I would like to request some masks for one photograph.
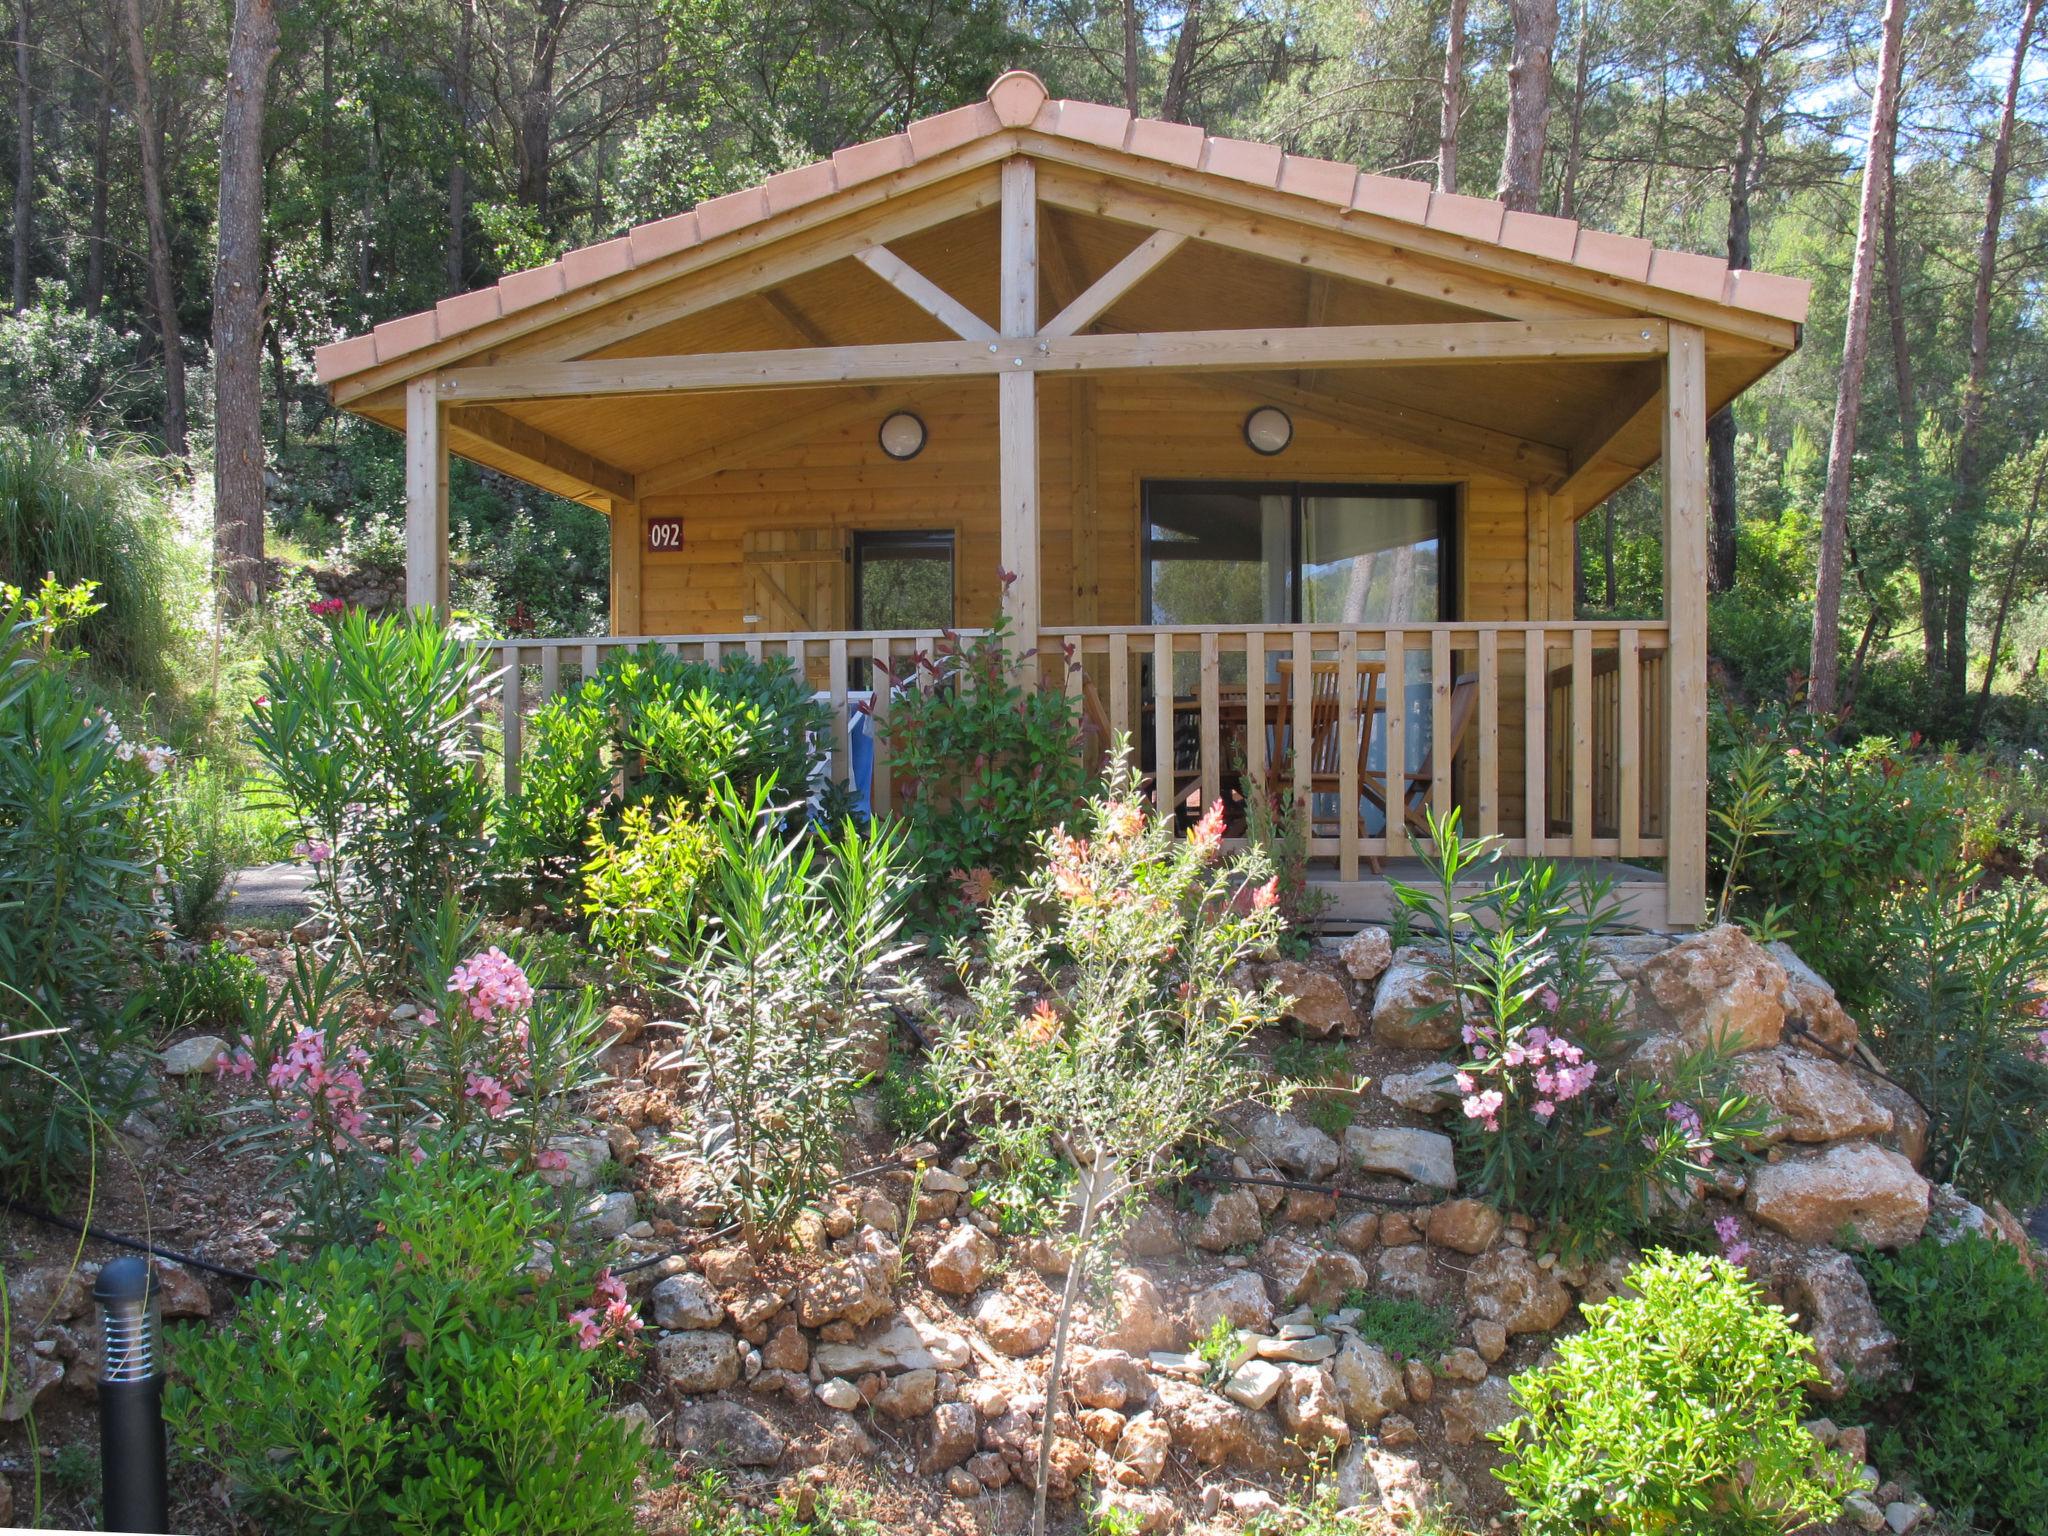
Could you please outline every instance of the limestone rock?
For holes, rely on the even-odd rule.
[[[8,1273],[5,1277],[11,1327],[17,1332],[37,1330],[47,1323],[67,1322],[85,1315],[92,1308],[91,1289],[98,1267],[90,1265],[50,1264]]]
[[[1112,1281],[1112,1302],[1116,1324],[1104,1337],[1104,1343],[1141,1355],[1182,1342],[1158,1287],[1144,1271],[1131,1268],[1117,1270]]]
[[[1373,981],[1385,972],[1391,962],[1393,953],[1390,934],[1386,928],[1368,925],[1362,928],[1343,944],[1339,954],[1347,971],[1354,979],[1363,982]]]
[[[1223,1394],[1250,1411],[1262,1409],[1269,1405],[1287,1375],[1283,1367],[1265,1359],[1253,1358],[1239,1366],[1222,1387]]]
[[[1788,1040],[1796,1040],[1807,1049],[1820,1048],[1823,1053],[1845,1054],[1853,1050],[1861,1034],[1856,1020],[1843,1009],[1831,984],[1797,955],[1790,945],[1781,941],[1766,945],[1767,953],[1781,966],[1787,977],[1786,1001],[1788,1020],[1797,1020],[1804,1030],[1788,1033]]]
[[[1055,1324],[1053,1316],[1045,1309],[998,1290],[985,1295],[975,1308],[974,1319],[988,1342],[1001,1353],[1014,1357],[1028,1356],[1044,1348],[1052,1336]]]
[[[1349,1443],[1350,1429],[1330,1377],[1313,1367],[1297,1366],[1290,1370],[1275,1399],[1275,1410],[1281,1423],[1293,1438],[1307,1447],[1314,1448],[1326,1441],[1339,1448]]]
[[[1405,1406],[1409,1399],[1402,1369],[1378,1346],[1353,1337],[1347,1340],[1335,1359],[1332,1371],[1334,1383],[1350,1422],[1366,1429],[1375,1426],[1388,1414]]]
[[[828,1407],[843,1412],[850,1412],[861,1406],[864,1401],[858,1389],[850,1382],[840,1377],[832,1377],[818,1387],[816,1394],[819,1401]]]
[[[1432,1263],[1429,1249],[1418,1244],[1382,1249],[1376,1268],[1376,1280],[1379,1289],[1390,1295],[1433,1303],[1443,1298],[1449,1285]]]
[[[657,1373],[673,1394],[698,1394],[724,1390],[739,1380],[742,1352],[736,1340],[724,1332],[706,1330],[673,1334],[659,1340],[654,1347]]]
[[[1491,1376],[1476,1385],[1455,1387],[1440,1394],[1445,1439],[1450,1445],[1459,1446],[1472,1444],[1516,1418],[1521,1411],[1514,1401],[1507,1381],[1498,1376]]]
[[[213,1315],[213,1301],[206,1284],[199,1275],[175,1262],[159,1260],[155,1266],[156,1293],[159,1314],[163,1319],[208,1318]]]
[[[1347,1218],[1334,1228],[1332,1235],[1341,1246],[1354,1253],[1363,1253],[1372,1248],[1378,1240],[1379,1222],[1378,1212],[1361,1211]]]
[[[1778,962],[1737,925],[1723,924],[1691,936],[1643,965],[1640,984],[1650,1007],[1695,1049],[1721,1039],[1733,1051],[1760,1050],[1781,1043],[1790,980]]]
[[[1227,1321],[1232,1327],[1262,1332],[1269,1330],[1273,1324],[1274,1308],[1261,1277],[1254,1272],[1241,1270],[1195,1293],[1186,1304],[1187,1333],[1190,1338],[1205,1338],[1219,1321]]]
[[[629,1190],[593,1193],[576,1211],[575,1221],[579,1234],[598,1241],[609,1241],[623,1236],[639,1219],[636,1198]]]
[[[715,1288],[721,1291],[731,1290],[752,1280],[757,1272],[753,1255],[743,1246],[707,1248],[698,1255],[698,1265],[706,1280]]]
[[[1196,1245],[1208,1251],[1219,1252],[1258,1240],[1262,1230],[1262,1219],[1257,1199],[1249,1188],[1232,1187],[1217,1195],[1195,1236]]]
[[[220,1061],[229,1049],[227,1042],[219,1036],[201,1034],[176,1042],[164,1050],[161,1057],[162,1070],[167,1076],[185,1077],[211,1074],[218,1071]]]
[[[1769,1108],[1774,1122],[1765,1139],[1812,1143],[1885,1135],[1893,1129],[1893,1113],[1866,1088],[1865,1075],[1805,1050],[1788,1047],[1778,1047],[1743,1056],[1735,1066],[1735,1087]]]
[[[1826,1399],[1840,1398],[1854,1384],[1873,1384],[1890,1375],[1896,1367],[1897,1338],[1885,1327],[1858,1267],[1848,1254],[1830,1249],[1811,1251],[1791,1270],[1789,1296],[1811,1335],[1827,1385],[1816,1392]]]
[[[1328,1181],[1335,1173],[1339,1164],[1339,1150],[1335,1141],[1323,1131],[1290,1118],[1263,1110],[1255,1116],[1247,1128],[1250,1143],[1260,1157],[1290,1177],[1309,1182]]]
[[[876,1411],[898,1421],[906,1421],[932,1412],[936,1402],[937,1373],[929,1368],[907,1372],[890,1380],[871,1400]],[[972,1418],[972,1408],[967,1408],[968,1416]]]
[[[1475,1349],[1459,1347],[1446,1352],[1438,1362],[1438,1371],[1446,1381],[1465,1384],[1475,1384],[1485,1379],[1488,1373],[1486,1363]]]
[[[955,1229],[939,1246],[926,1265],[927,1278],[936,1289],[952,1295],[967,1295],[979,1288],[996,1256],[995,1244],[977,1228],[963,1224]]]
[[[1369,1281],[1368,1269],[1358,1258],[1347,1252],[1317,1252],[1312,1261],[1282,1291],[1282,1304],[1306,1306],[1325,1311],[1336,1308],[1348,1293],[1367,1288]]]
[[[1136,1536],[1166,1536],[1178,1528],[1180,1520],[1179,1508],[1167,1495],[1141,1492],[1126,1488],[1105,1488],[1098,1497],[1093,1512],[1092,1528],[1132,1533]]]
[[[1252,1415],[1235,1404],[1194,1384],[1167,1378],[1157,1382],[1158,1411],[1170,1427],[1176,1443],[1203,1465],[1220,1466],[1240,1456],[1248,1445]]]
[[[1302,1034],[1310,1038],[1354,1037],[1360,1033],[1360,1023],[1344,984],[1337,977],[1299,961],[1282,959],[1265,967],[1265,979],[1277,986],[1284,999],[1286,1016],[1293,1019]]]
[[[802,1329],[793,1323],[786,1323],[776,1330],[762,1350],[762,1363],[767,1369],[802,1373],[808,1368],[810,1353],[809,1341]]]
[[[1757,1220],[1798,1242],[1831,1245],[1844,1229],[1852,1230],[1861,1241],[1885,1249],[1915,1241],[1927,1223],[1931,1187],[1902,1155],[1868,1142],[1845,1142],[1815,1153],[1760,1167],[1751,1175],[1745,1206]]]
[[[919,1472],[927,1476],[959,1466],[975,1453],[978,1447],[979,1424],[974,1409],[963,1401],[939,1404],[932,1413],[930,1435],[927,1449],[919,1464]]]
[[[869,1267],[850,1261],[841,1261],[824,1266],[802,1282],[797,1289],[796,1304],[799,1324],[812,1329],[843,1318],[854,1326],[861,1326],[888,1309],[888,1295],[872,1284]]]
[[[1426,1230],[1429,1241],[1468,1255],[1482,1254],[1497,1241],[1503,1229],[1503,1217],[1493,1207],[1475,1199],[1465,1198],[1443,1203],[1430,1211]]]
[[[657,1326],[673,1330],[698,1330],[716,1327],[723,1319],[726,1311],[708,1281],[698,1274],[685,1273],[669,1276],[654,1287],[649,1297],[650,1310]]]
[[[1507,1334],[1554,1331],[1572,1310],[1571,1296],[1553,1270],[1542,1269],[1525,1249],[1503,1245],[1477,1257],[1466,1275],[1467,1302],[1475,1316],[1499,1323]]]
[[[1127,1421],[1116,1443],[1115,1455],[1119,1465],[1118,1478],[1144,1484],[1156,1483],[1163,1475],[1172,1444],[1171,1431],[1163,1420],[1150,1412],[1135,1415]]]
[[[1345,1152],[1354,1165],[1366,1171],[1395,1175],[1436,1188],[1452,1191],[1458,1186],[1451,1139],[1437,1132],[1410,1128],[1351,1126],[1345,1133]]]
[[[1124,1250],[1133,1259],[1177,1257],[1183,1245],[1178,1224],[1170,1211],[1157,1204],[1146,1204],[1132,1220],[1124,1234]]]
[[[1927,1112],[1906,1089],[1892,1082],[1865,1075],[1862,1084],[1864,1090],[1890,1112],[1893,1121],[1892,1130],[1876,1138],[1881,1144],[1899,1152],[1917,1167],[1923,1166],[1927,1153],[1930,1127]]]
[[[1395,951],[1379,983],[1371,1014],[1373,1041],[1384,1048],[1437,1051],[1458,1044],[1461,1018],[1449,991],[1432,973],[1433,954],[1426,948],[1411,945]]]
[[[1143,1365],[1127,1351],[1116,1349],[1084,1349],[1076,1352],[1067,1374],[1067,1389],[1084,1407],[1123,1410],[1150,1401],[1151,1383]]]
[[[566,1160],[566,1167],[544,1170],[540,1175],[543,1181],[558,1187],[589,1189],[596,1184],[604,1165],[613,1158],[610,1145],[606,1137],[584,1134],[562,1134],[549,1138],[547,1149]]]
[[[760,1415],[739,1404],[717,1400],[685,1405],[675,1414],[676,1449],[701,1459],[716,1459],[742,1467],[772,1467],[781,1461],[787,1443]]]
[[[1411,1112],[1424,1115],[1434,1115],[1448,1108],[1457,1101],[1456,1069],[1450,1062],[1438,1061],[1409,1073],[1391,1074],[1381,1079],[1378,1086],[1382,1095]]]

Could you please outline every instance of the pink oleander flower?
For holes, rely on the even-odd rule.
[[[1715,1219],[1714,1230],[1723,1251],[1723,1256],[1730,1264],[1743,1265],[1753,1254],[1753,1247],[1748,1243],[1740,1240],[1740,1224],[1732,1214],[1725,1214]]]
[[[308,604],[307,610],[310,615],[321,618],[329,617],[345,611],[347,605],[345,601],[337,596],[325,599],[316,600]]]
[[[1499,1127],[1498,1115],[1505,1102],[1504,1095],[1498,1090],[1487,1090],[1466,1096],[1463,1106],[1463,1112],[1466,1118],[1480,1120],[1488,1131],[1497,1131]]]
[[[499,948],[495,947],[459,965],[449,978],[448,991],[465,997],[471,1016],[478,1021],[490,1022],[498,1011],[519,1012],[528,1007],[533,1000],[533,990],[523,970]]]
[[[219,1054],[216,1059],[216,1069],[224,1076],[249,1081],[253,1080],[256,1063],[250,1047],[251,1043],[245,1035],[239,1046]]]
[[[509,1112],[513,1102],[511,1094],[499,1080],[486,1074],[471,1072],[466,1075],[464,1097],[477,1101],[488,1118],[499,1119]]]
[[[1538,995],[1538,1001],[1540,1005],[1546,1012],[1555,1013],[1560,1005],[1559,995],[1553,987],[1545,986]]]
[[[1547,1121],[1556,1113],[1557,1105],[1549,1099],[1538,1099],[1532,1106],[1532,1112],[1540,1119]]]
[[[294,857],[303,859],[312,864],[316,869],[332,858],[332,846],[324,841],[302,841],[295,844],[291,850]]]
[[[566,1171],[570,1165],[568,1155],[559,1148],[548,1147],[536,1152],[534,1160],[536,1168],[543,1171]]]

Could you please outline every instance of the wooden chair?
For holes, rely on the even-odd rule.
[[[1294,719],[1295,695],[1292,660],[1276,662],[1281,699],[1269,739],[1268,759],[1276,782],[1284,786],[1293,781],[1293,749],[1305,737],[1308,743],[1309,775],[1312,793],[1324,792],[1317,782],[1326,779],[1333,787],[1341,776],[1342,713],[1339,697],[1341,665],[1338,661],[1310,661],[1311,695],[1307,732],[1300,732]],[[1374,717],[1384,707],[1379,692],[1384,669],[1373,662],[1358,665],[1358,694],[1355,704],[1359,725],[1359,762],[1362,771]]]
[[[1083,736],[1092,739],[1083,746],[1090,754],[1090,766],[1097,774],[1106,771],[1114,745],[1114,732],[1107,709],[1092,679],[1083,673],[1081,693]],[[1175,804],[1180,804],[1199,781],[1199,775],[1191,775],[1185,779],[1175,781]],[[1139,788],[1148,801],[1154,796],[1157,772],[1140,772]],[[1173,745],[1169,742],[1164,747],[1167,763],[1171,765]],[[1139,743],[1133,736],[1132,746],[1135,757]]]
[[[1465,674],[1454,679],[1449,698],[1449,759],[1441,765],[1442,772],[1450,772],[1470,730],[1477,703],[1479,681],[1476,674]],[[1426,813],[1438,767],[1432,747],[1416,770],[1404,773],[1401,802],[1403,822],[1413,832],[1426,833]],[[1374,775],[1361,772],[1359,789],[1380,811],[1388,815],[1387,772]]]

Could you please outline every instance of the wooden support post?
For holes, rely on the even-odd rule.
[[[445,433],[445,417],[435,377],[412,380],[406,387],[406,602],[409,609],[427,608],[445,618],[448,606],[448,454]]]
[[[1708,497],[1705,461],[1706,399],[1704,335],[1693,326],[1671,326],[1663,422],[1663,530],[1665,605],[1669,630],[1666,689],[1667,777],[1666,847],[1667,921],[1673,925],[1697,925],[1705,919],[1706,886],[1707,716],[1707,605]]]
[[[1036,375],[1023,366],[1027,350],[1035,350],[1038,281],[1035,167],[1029,158],[1017,156],[1002,162],[1000,312],[1005,361],[1017,359],[1016,371],[999,375],[1000,560],[1012,577],[1005,594],[1005,610],[1011,622],[1013,643],[1023,652],[1037,647],[1040,621],[1039,453]]]
[[[1071,477],[1069,510],[1072,551],[1072,612],[1074,621],[1085,625],[1099,622],[1098,467],[1096,448],[1096,386],[1092,380],[1083,378],[1074,381],[1070,405]]]
[[[644,523],[641,503],[614,497],[610,522],[610,632],[614,635],[637,635],[643,632],[642,594],[643,584]]]

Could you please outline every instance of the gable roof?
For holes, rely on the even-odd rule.
[[[761,185],[721,197],[469,292],[314,351],[318,379],[328,386],[394,364],[500,320],[770,221],[867,183],[1001,135],[1068,141],[1221,184],[1240,183],[1395,227],[1405,225],[1531,258],[1564,274],[1593,274],[1638,286],[1652,308],[1659,293],[1797,325],[1806,318],[1811,285],[1802,279],[1728,266],[1725,259],[1653,246],[1649,241],[1588,228],[1572,220],[1510,210],[1496,200],[1433,191],[1425,182],[1365,172],[1355,165],[1290,154],[1276,145],[1209,135],[1199,127],[1134,116],[1123,108],[1051,97],[1034,74],[1013,70],[994,81],[985,100],[911,123],[904,132],[839,150],[831,158],[772,176]]]

